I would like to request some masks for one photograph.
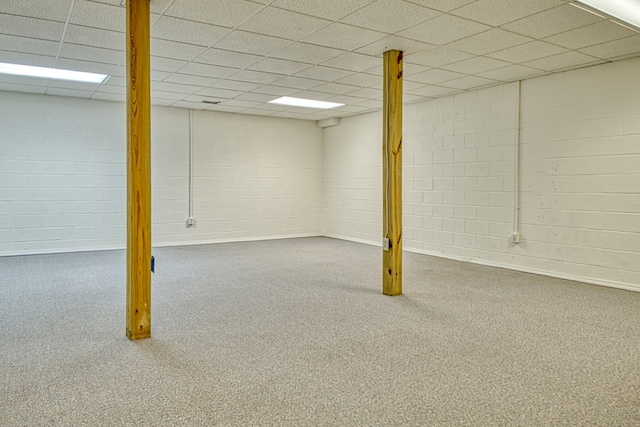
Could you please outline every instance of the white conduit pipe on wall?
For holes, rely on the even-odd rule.
[[[188,212],[187,227],[191,227],[194,225],[193,212],[193,113],[192,109],[189,109],[189,162],[188,193]]]
[[[516,114],[515,148],[514,169],[514,230],[511,239],[512,243],[516,244],[520,243],[520,149],[521,127],[521,79],[517,83],[516,106],[517,109]]]

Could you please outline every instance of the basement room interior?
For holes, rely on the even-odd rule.
[[[24,0],[0,2],[0,399],[0,425],[5,426],[441,426],[640,425],[640,6],[633,0]]]

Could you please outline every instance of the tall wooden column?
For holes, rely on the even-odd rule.
[[[150,337],[151,327],[151,219],[150,114],[150,0],[126,0],[127,14],[127,137],[127,286],[126,333],[128,338],[132,340]]]
[[[384,74],[383,81],[383,225],[383,294],[393,296],[402,294],[402,107],[402,96],[403,52],[395,50],[391,50],[383,53]]]

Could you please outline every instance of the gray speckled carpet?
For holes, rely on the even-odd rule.
[[[640,294],[412,254],[404,254],[404,296],[388,297],[381,295],[380,248],[326,238],[299,239],[154,249],[157,270],[153,278],[152,339],[130,342],[125,338],[125,253],[118,251],[0,258],[0,426],[128,426],[211,426],[388,426],[589,425],[640,426]]]

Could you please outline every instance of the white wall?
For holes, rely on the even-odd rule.
[[[404,107],[404,248],[409,250],[640,290],[640,85],[640,59],[633,59],[522,82],[521,202],[522,242],[515,246],[509,239],[513,231],[516,103],[516,84],[504,85]],[[328,235],[379,244],[381,233],[381,122],[379,113],[344,119],[339,127],[325,129],[325,231]]]
[[[187,229],[188,205],[188,110],[154,106],[152,113],[153,245],[322,234],[322,133],[313,122],[237,115],[204,111],[194,111],[194,144],[195,152],[194,209],[195,227]],[[125,110],[123,104],[56,97],[2,92],[0,98],[0,255],[114,248],[124,247],[126,234],[125,218],[126,200]]]

